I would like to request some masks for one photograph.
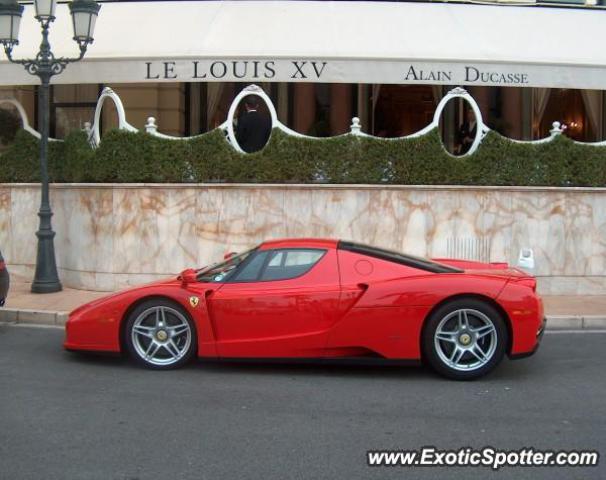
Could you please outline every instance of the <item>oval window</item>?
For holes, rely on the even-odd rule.
[[[481,133],[481,129],[476,114],[472,105],[466,98],[458,96],[448,100],[441,111],[439,119],[439,125],[440,133],[444,147],[451,155],[458,156],[463,156],[474,152],[477,147]]]
[[[233,116],[233,138],[241,150],[246,153],[253,153],[262,150],[266,145],[270,139],[272,128],[272,116],[268,105],[265,99],[261,96],[257,94],[249,94],[242,97],[238,103]]]

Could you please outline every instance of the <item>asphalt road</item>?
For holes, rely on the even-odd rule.
[[[144,371],[123,358],[75,355],[61,350],[63,333],[60,329],[0,326],[0,478],[8,480],[29,479],[142,479],[381,479],[385,478],[462,479],[591,479],[606,478],[606,333],[548,333],[538,354],[526,360],[507,361],[486,380],[464,383],[444,380],[419,367],[305,366],[199,363],[182,370],[167,372]],[[370,449],[414,449],[427,445],[446,449],[466,446],[517,449],[530,445],[538,449],[593,449],[602,452],[601,465],[591,468],[537,468],[507,467],[495,473],[488,468],[367,467],[366,452]]]

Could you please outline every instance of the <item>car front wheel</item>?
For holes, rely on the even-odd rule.
[[[127,320],[124,337],[126,346],[129,353],[139,364],[152,369],[168,369],[180,367],[191,360],[196,350],[196,338],[194,325],[189,316],[180,306],[170,301],[159,299],[155,299],[144,302],[135,308]]]
[[[423,350],[425,358],[434,370],[446,377],[461,380],[469,380],[481,377],[493,370],[501,361],[505,353],[508,342],[508,331],[504,320],[499,312],[490,304],[474,299],[460,299],[439,307],[428,320],[423,336]]]

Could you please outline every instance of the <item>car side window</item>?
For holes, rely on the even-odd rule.
[[[282,265],[283,260],[285,257],[285,255],[283,251],[279,251],[275,252],[272,253],[275,253],[271,258],[268,264],[269,267],[277,267]]]
[[[270,251],[258,251],[245,263],[243,265],[239,271],[230,279],[230,282],[246,282],[257,281],[262,269],[265,264]]]
[[[267,264],[261,274],[260,281],[284,280],[295,278],[307,273],[322,257],[326,251],[321,249],[304,249],[299,248],[295,249],[283,249],[271,251]]]

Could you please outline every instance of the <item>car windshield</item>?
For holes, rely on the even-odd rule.
[[[238,266],[256,250],[255,248],[233,256],[222,262],[205,267],[198,271],[197,276],[198,281],[203,282],[223,282],[235,272]]]

